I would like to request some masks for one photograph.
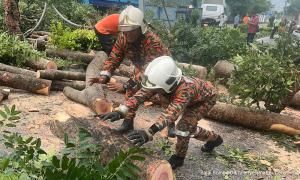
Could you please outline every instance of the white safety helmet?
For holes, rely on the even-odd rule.
[[[151,62],[150,62],[145,71],[144,74],[142,82],[142,86],[146,89],[163,89],[166,93],[170,93],[179,83],[182,77],[182,71],[176,65],[176,64],[172,58],[168,56],[162,56],[155,59]]]
[[[140,26],[143,34],[145,33],[147,29],[145,24],[144,21],[144,16],[143,12],[139,9],[131,5],[122,11],[119,17],[119,25],[118,27],[119,31],[124,32],[133,30],[139,28]]]

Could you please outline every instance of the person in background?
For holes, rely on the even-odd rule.
[[[225,26],[226,17],[224,13],[223,13],[218,17],[220,18],[219,27],[222,28]]]
[[[187,152],[190,138],[194,138],[201,141],[207,141],[201,148],[201,151],[206,152],[210,152],[216,147],[223,143],[222,137],[212,131],[209,131],[197,125],[199,120],[204,117],[215,104],[217,99],[217,91],[211,82],[192,77],[183,76],[181,69],[179,69],[173,59],[168,56],[161,56],[150,62],[145,71],[142,83],[142,89],[137,92],[136,94],[126,101],[125,105],[120,105],[117,111],[111,112],[100,116],[100,119],[113,122],[125,118],[131,112],[135,112],[141,104],[156,94],[158,94],[168,99],[168,106],[165,110],[159,117],[155,123],[151,125],[149,129],[143,130],[134,130],[128,134],[128,139],[131,140],[134,145],[141,146],[145,143],[152,140],[154,135],[158,132],[166,128],[167,128],[169,137],[177,137],[175,152],[168,161],[173,169],[175,169],[183,165]],[[180,118],[176,126],[175,125],[175,121]]]
[[[90,84],[96,83],[107,84],[109,89],[115,91],[126,91],[125,99],[127,99],[133,95],[141,88],[141,79],[145,69],[150,62],[156,58],[160,56],[166,55],[170,55],[170,51],[164,45],[159,37],[147,28],[146,24],[144,22],[144,15],[142,11],[137,8],[133,6],[129,6],[121,12],[119,19],[119,30],[120,32],[117,40],[108,58],[104,63],[99,77],[91,78],[90,80]],[[111,77],[114,72],[120,65],[124,58],[128,59],[135,67],[133,76],[124,84],[119,83],[115,83],[109,82]],[[124,120],[120,128],[117,129],[118,132],[123,133],[133,129],[133,119],[136,115],[134,113],[130,113]]]
[[[247,42],[248,46],[251,43],[253,43],[254,39],[259,27],[258,24],[259,26],[259,16],[255,13],[253,13],[253,14],[250,21],[248,23],[248,27]]]
[[[240,20],[240,16],[238,13],[234,18],[234,28],[237,28],[239,26]]]
[[[270,37],[270,39],[274,39],[274,36],[275,34],[278,30],[280,23],[281,22],[279,17],[276,17],[274,21],[272,31]]]
[[[250,20],[248,15],[245,15],[243,18],[243,23],[244,25],[248,25],[249,20]]]
[[[105,52],[108,56],[110,54],[113,46],[115,42],[115,40],[118,35],[119,16],[119,14],[112,14],[105,17],[97,23],[94,27],[96,35],[101,44],[102,48],[101,50]]]
[[[287,20],[285,16],[284,15],[281,19],[278,30],[278,32],[282,33],[285,32],[287,23]]]
[[[275,16],[273,14],[269,19],[269,27],[273,27],[274,22],[275,20]]]

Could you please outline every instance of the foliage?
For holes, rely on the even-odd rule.
[[[300,54],[299,47],[295,46],[294,39],[291,35],[282,35],[280,39],[278,39],[275,46],[265,47],[264,51],[260,51],[259,47],[252,49],[245,55],[235,57],[232,60],[236,67],[235,71],[233,73],[229,90],[232,96],[238,95],[242,100],[242,104],[250,106],[255,103],[258,104],[259,101],[265,101],[265,106],[269,111],[280,112],[286,105],[288,97],[292,94],[299,88],[298,75],[299,74],[296,66],[293,61],[293,57],[297,56],[296,52]]]
[[[295,16],[296,14],[297,16],[300,12],[300,1],[298,0],[290,0],[290,4],[287,8],[288,13]]]
[[[68,49],[73,50],[88,51],[97,46],[99,46],[99,42],[98,42],[94,31],[90,30],[82,29],[77,29],[72,31],[71,29],[65,26],[60,22],[56,23],[52,23],[51,28],[51,33],[52,31],[50,42],[55,46],[60,49]]]
[[[0,62],[1,62],[13,65],[22,66],[28,60],[36,60],[40,54],[35,50],[33,50],[33,49],[29,43],[24,41],[21,41],[18,37],[9,35],[6,33],[0,33]]]
[[[217,159],[225,164],[230,167],[237,163],[241,163],[245,165],[250,170],[259,170],[263,171],[268,170],[268,168],[272,166],[277,159],[277,157],[273,156],[259,156],[253,153],[251,153],[247,150],[243,150],[238,148],[234,148],[229,146],[225,146],[227,153],[225,154],[219,154],[217,155]]]
[[[271,4],[269,0],[226,0],[226,2],[230,9],[232,15],[234,16],[237,14],[239,14],[243,16],[247,14],[250,15],[253,13],[259,13],[267,11],[271,6]]]
[[[42,30],[46,31],[50,30],[50,26],[49,22],[53,21],[57,21],[61,20],[54,10],[51,5],[54,4],[57,9],[68,19],[78,24],[83,25],[91,26],[95,24],[102,16],[93,6],[85,4],[80,3],[80,1],[76,0],[47,0],[43,1],[35,0],[20,0],[19,5],[20,12],[21,16],[21,27],[22,33],[33,27],[42,14],[45,2],[48,2],[47,10],[44,18],[37,30]]]
[[[167,139],[161,139],[159,140],[155,143],[156,148],[157,146],[158,148],[158,149],[162,151],[164,157],[169,158],[175,153],[174,148],[171,146],[174,144]]]
[[[0,111],[1,120],[0,121],[0,126],[6,130],[2,130],[4,144],[10,152],[9,154],[0,157],[0,179],[11,179],[15,180],[20,179],[101,179],[105,180],[124,179],[138,179],[138,174],[140,170],[133,162],[144,160],[143,154],[145,154],[146,150],[142,148],[132,148],[125,152],[121,150],[107,165],[103,166],[100,162],[100,148],[94,140],[88,130],[80,129],[77,139],[73,143],[66,134],[64,139],[65,145],[61,156],[54,155],[48,157],[45,151],[41,147],[41,139],[30,137],[26,138],[19,134],[8,131],[7,128],[14,127],[20,118],[18,115],[22,112],[16,110],[15,104],[10,108],[4,105],[4,111]]]
[[[194,64],[199,64],[203,66],[211,66],[215,64],[218,60],[228,59],[237,55],[238,54],[242,55],[246,53],[247,48],[244,35],[237,30],[229,28],[220,29],[211,27],[204,28],[196,27],[184,22],[185,21],[181,20],[171,29],[171,38],[169,38],[169,43],[172,54],[176,60]]]

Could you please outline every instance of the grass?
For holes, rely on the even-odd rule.
[[[285,134],[272,132],[263,132],[263,135],[265,135],[270,139],[274,141],[278,147],[284,148],[286,151],[291,152],[300,152],[300,146],[295,144],[294,145],[294,141],[298,141],[300,140],[300,136],[290,136]]]

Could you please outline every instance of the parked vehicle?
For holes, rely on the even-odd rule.
[[[213,25],[218,25],[220,21],[220,17],[224,12],[225,16],[225,20],[227,20],[226,12],[225,11],[225,5],[223,4],[202,4],[202,24]]]

